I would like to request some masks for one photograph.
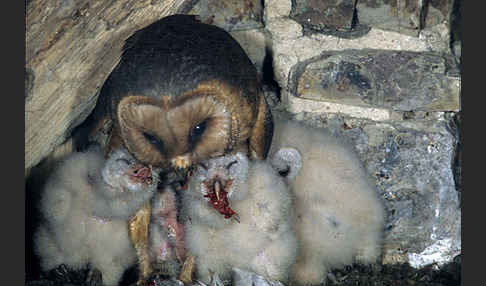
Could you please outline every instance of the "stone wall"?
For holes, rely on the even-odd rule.
[[[56,157],[72,150],[69,138],[73,129],[85,120],[94,107],[100,89],[108,75],[117,64],[119,60],[123,43],[133,32],[167,15],[185,12],[192,7],[193,0],[141,1],[137,0],[117,1],[69,0],[62,1],[31,0],[26,2],[26,46],[25,89],[25,172],[26,178],[32,167],[54,152]]]
[[[461,253],[461,205],[460,68],[460,0],[327,0],[260,0],[220,1],[213,0],[160,2],[162,1],[128,2],[134,4],[119,15],[120,1],[110,1],[99,7],[88,1],[75,2],[67,1],[69,8],[39,0],[30,2],[27,11],[26,146],[26,170],[35,165],[49,154],[70,152],[69,131],[83,121],[92,109],[99,89],[109,72],[116,64],[123,39],[138,27],[181,9],[184,3],[195,3],[188,14],[199,14],[202,21],[223,27],[239,41],[261,73],[267,98],[272,105],[275,116],[304,121],[310,125],[328,127],[335,135],[343,137],[354,145],[370,175],[376,179],[376,185],[387,211],[383,263],[408,262],[416,268],[433,262],[444,263]],[[37,29],[59,16],[61,27],[53,22],[51,29]],[[84,65],[100,58],[104,61],[87,69]],[[74,37],[76,29],[92,32]],[[45,9],[31,9],[33,4],[50,6]]]
[[[459,1],[383,0],[272,0],[260,1],[219,1],[205,0],[198,3],[189,13],[200,15],[202,21],[217,25],[231,32],[248,53],[262,75],[267,97],[272,104],[275,115],[328,128],[335,134],[353,143],[370,175],[375,178],[378,191],[387,211],[383,264],[407,262],[418,268],[437,261],[439,265],[450,261],[461,252],[460,115],[460,26]]]

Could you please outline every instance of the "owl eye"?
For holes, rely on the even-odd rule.
[[[131,163],[130,161],[124,158],[120,158],[116,160],[118,162],[122,162],[127,165],[130,165]]]
[[[203,169],[207,171],[208,170],[208,166],[201,162],[200,162],[197,164],[203,168]]]
[[[197,143],[203,134],[206,128],[208,119],[193,127],[190,131],[188,140],[192,147]]]
[[[147,141],[159,150],[163,150],[164,149],[164,145],[163,142],[156,137],[148,133],[143,132],[143,135]]]

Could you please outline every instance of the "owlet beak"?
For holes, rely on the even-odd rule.
[[[129,173],[132,179],[132,180],[140,182],[148,185],[152,184],[153,179],[152,176],[152,167],[150,166],[145,166],[140,164],[136,164],[130,168]]]
[[[220,201],[221,199],[221,194],[220,196],[222,185],[221,187],[221,182],[219,180],[215,180],[214,183],[213,188],[214,186],[214,190],[217,200]]]

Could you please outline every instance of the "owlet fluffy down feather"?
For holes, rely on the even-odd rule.
[[[252,158],[265,158],[270,146],[273,127],[272,116],[264,98],[256,69],[240,45],[223,29],[197,21],[193,15],[172,15],[154,23],[134,33],[125,43],[120,61],[103,85],[95,110],[86,122],[88,134],[96,134],[106,122],[113,121],[113,127],[107,145],[106,151],[123,146],[138,160],[144,164],[162,168],[161,180],[164,186],[175,182],[185,182],[189,168],[201,161],[219,156],[241,152]],[[146,205],[130,223],[129,229],[138,254],[142,280],[150,274],[151,268],[148,263],[148,225],[151,205]]]
[[[297,252],[297,241],[291,226],[292,208],[292,198],[285,180],[265,161],[257,160],[249,161],[246,155],[239,153],[205,161],[199,164],[190,180],[188,190],[184,191],[182,203],[186,240],[186,247],[188,254],[195,257],[196,265],[196,279],[208,284],[215,273],[223,280],[229,279],[233,267],[253,271],[266,278],[275,281],[287,281],[289,270],[295,259]]]
[[[374,263],[380,255],[384,220],[383,206],[378,197],[376,188],[363,168],[362,163],[354,152],[352,148],[323,129],[313,128],[291,121],[276,121],[275,131],[269,157],[289,147],[297,149],[302,157],[302,166],[293,179],[287,178],[295,199],[294,205],[296,216],[294,224],[299,246],[299,254],[291,272],[291,280],[298,285],[316,285],[324,282],[328,270],[350,264],[354,262]],[[291,154],[288,156],[275,156],[271,163],[282,176],[294,171],[289,167],[288,161],[293,161],[295,156]]]
[[[58,166],[48,180],[42,194],[40,209],[45,220],[40,226],[35,235],[35,249],[41,259],[41,266],[43,270],[50,270],[61,264],[65,264],[75,270],[83,268],[89,263],[91,267],[99,270],[102,274],[102,280],[105,285],[117,285],[124,271],[136,262],[136,253],[129,239],[127,225],[129,218],[145,203],[149,201],[155,192],[159,181],[158,176],[158,170],[139,164],[126,150],[120,149],[114,150],[105,161],[103,152],[99,149],[93,148],[86,152],[73,154]]]

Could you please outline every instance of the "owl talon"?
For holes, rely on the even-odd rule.
[[[179,276],[179,280],[183,282],[185,284],[189,284],[193,282],[192,276],[195,269],[195,257],[193,256],[189,256],[185,261],[183,264],[181,272]]]
[[[102,284],[102,273],[97,269],[90,269],[88,273],[87,277],[85,281],[85,285],[92,286],[101,286]]]
[[[70,271],[65,264],[61,264],[56,268],[54,269],[54,273],[59,276],[62,277],[66,277],[69,273]]]
[[[149,279],[147,279],[144,285],[145,286],[184,286],[183,282],[180,281],[168,275],[161,273],[160,274],[156,274],[152,275]]]

